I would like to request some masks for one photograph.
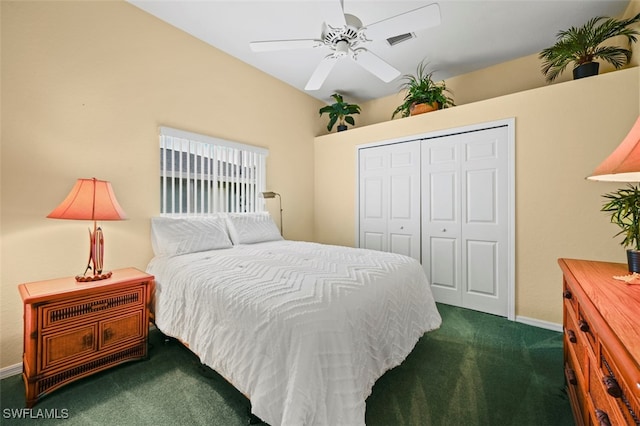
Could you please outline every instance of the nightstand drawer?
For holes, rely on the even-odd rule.
[[[148,327],[144,320],[144,310],[139,310],[132,313],[128,313],[100,322],[100,334],[101,338],[100,345],[100,349],[107,348],[113,345],[119,345],[128,340],[138,340],[144,338],[145,334],[145,327]]]
[[[102,314],[108,315],[117,310],[128,308],[143,307],[145,302],[145,286],[138,286],[116,292],[111,292],[99,294],[89,298],[81,298],[61,303],[55,303],[48,305],[44,305],[40,307],[42,313],[40,317],[43,321],[41,325],[43,332],[49,328],[60,326],[70,323],[76,323],[85,319],[89,319]]]
[[[98,343],[96,338],[97,334],[97,324],[94,323],[78,328],[71,329],[65,332],[42,336],[42,364],[38,370],[38,372],[54,367],[58,365],[67,363],[76,358],[87,356],[96,351]]]

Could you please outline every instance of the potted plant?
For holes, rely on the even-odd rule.
[[[337,131],[339,132],[347,129],[345,122],[355,126],[355,120],[351,115],[360,113],[360,106],[344,102],[343,98],[339,93],[335,93],[330,96],[336,101],[332,105],[328,105],[320,109],[319,112],[320,116],[325,113],[329,114],[329,121],[327,127],[328,131],[331,131],[335,123],[338,122]]]
[[[565,69],[570,63],[574,61],[573,77],[576,79],[598,74],[599,64],[595,59],[601,59],[608,62],[618,69],[627,64],[632,56],[631,44],[637,41],[636,37],[640,32],[636,29],[627,28],[631,25],[640,21],[640,13],[629,19],[621,20],[605,17],[596,17],[588,21],[583,26],[578,28],[574,27],[558,32],[557,41],[553,46],[545,49],[539,54],[539,58],[543,60],[542,71],[548,83],[554,81]],[[617,36],[623,36],[627,38],[628,44],[627,48],[602,44],[607,40]]]
[[[622,235],[624,238],[621,243],[624,247],[630,247],[627,251],[627,259],[630,272],[640,272],[640,187],[629,184],[627,187],[602,196],[608,200],[601,209],[604,212],[610,213],[610,217],[611,223],[618,225],[621,229],[615,236]]]
[[[451,93],[447,87],[444,81],[436,82],[433,81],[433,71],[427,72],[427,63],[423,60],[417,65],[416,75],[407,74],[403,76],[403,82],[400,87],[400,91],[406,91],[403,103],[395,109],[392,115],[392,119],[399,113],[405,117],[444,108],[451,106],[455,106],[454,101],[446,94]]]

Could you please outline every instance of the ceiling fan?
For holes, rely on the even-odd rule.
[[[389,82],[401,75],[399,71],[381,58],[366,49],[363,45],[370,42],[410,33],[440,24],[440,7],[435,3],[405,12],[365,26],[356,16],[343,13],[343,0],[338,0],[340,8],[336,7],[323,26],[320,39],[299,39],[256,41],[250,42],[250,48],[255,52],[263,52],[281,50],[329,47],[330,53],[321,60],[305,86],[305,90],[319,90],[338,60],[345,57],[349,57],[365,69],[385,82]],[[337,25],[332,26],[327,21]]]

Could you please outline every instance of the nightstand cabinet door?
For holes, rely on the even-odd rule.
[[[76,282],[74,278],[68,278],[22,284],[18,287],[24,302],[24,334],[23,377],[25,381],[27,406],[31,407],[43,396],[68,383],[127,361],[146,359],[149,319],[149,305],[153,288],[153,276],[132,268],[113,271],[112,278],[94,282]]]
[[[136,310],[138,311],[124,313],[116,317],[100,322],[100,348],[103,349],[116,345],[120,345],[129,340],[139,340],[145,336],[145,329],[147,326],[144,322],[144,310]]]
[[[89,324],[55,333],[46,334],[42,336],[42,363],[37,370],[41,372],[55,367],[59,365],[64,365],[70,363],[76,358],[81,358],[95,353],[97,349],[97,324]]]

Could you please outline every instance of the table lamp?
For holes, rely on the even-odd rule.
[[[46,217],[58,219],[90,220],[94,222],[93,231],[89,229],[90,242],[89,259],[83,275],[74,277],[80,282],[101,280],[111,276],[111,272],[103,272],[104,240],[101,228],[97,226],[97,220],[121,220],[126,219],[126,215],[116,199],[110,182],[92,178],[90,179],[78,179],[71,191],[58,207],[57,207]],[[94,274],[88,276],[86,272],[91,269]]]

